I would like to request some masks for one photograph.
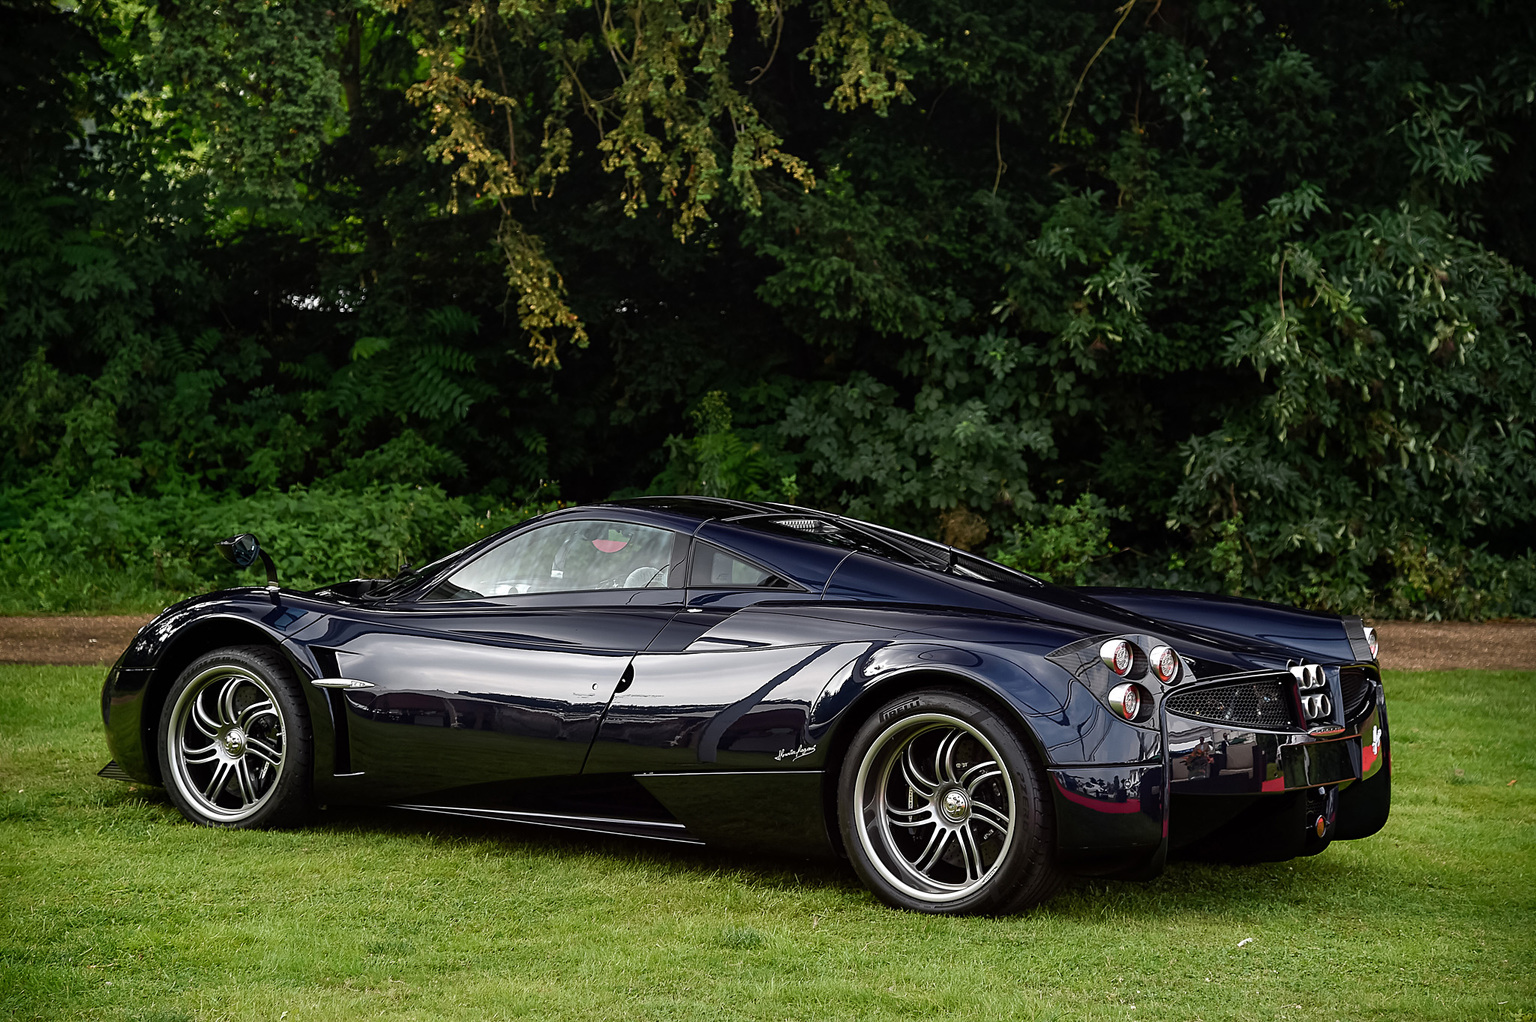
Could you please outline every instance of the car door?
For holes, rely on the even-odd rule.
[[[384,610],[335,615],[326,635],[309,639],[319,658],[332,657],[346,753],[345,771],[367,777],[367,790],[386,800],[429,800],[483,808],[502,804],[524,779],[578,774],[605,705],[628,676],[631,661],[682,607],[681,566],[687,537],[669,530],[618,520],[586,518],[553,522],[517,535],[460,568],[419,599]]]
[[[633,662],[633,683],[616,692],[599,729],[587,762],[585,773],[713,769],[716,765],[769,768],[789,762],[801,747],[811,702],[834,674],[852,661],[863,644],[844,644],[829,636],[807,643],[798,621],[785,617],[781,632],[769,623],[749,638],[710,637],[723,622],[749,607],[819,601],[821,595],[720,547],[696,538],[692,547],[686,606]]]

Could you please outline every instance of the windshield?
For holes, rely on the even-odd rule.
[[[459,556],[462,551],[456,551],[438,559],[419,569],[407,566],[396,576],[369,590],[364,596],[368,599],[380,599],[389,597],[404,591],[412,584],[423,578],[433,574]]]

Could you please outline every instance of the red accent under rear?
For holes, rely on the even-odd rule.
[[[1068,790],[1057,780],[1057,786],[1063,797],[1072,802],[1083,805],[1100,812],[1109,813],[1137,813],[1142,811],[1141,799],[1129,799],[1124,802],[1115,802],[1093,798]]]

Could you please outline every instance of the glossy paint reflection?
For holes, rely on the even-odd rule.
[[[634,660],[634,683],[613,697],[585,768],[590,772],[738,769],[775,769],[792,762],[797,768],[820,767],[826,750],[801,751],[818,744],[809,729],[813,704],[834,678],[848,673],[854,661],[870,648],[865,642],[809,646],[711,649],[671,654],[642,654]]]

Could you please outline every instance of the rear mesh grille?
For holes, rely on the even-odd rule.
[[[1251,727],[1286,729],[1295,726],[1287,680],[1259,679],[1176,692],[1168,697],[1166,705],[1170,712],[1186,718]]]
[[[1352,720],[1365,705],[1370,696],[1372,688],[1372,679],[1365,668],[1343,668],[1340,672],[1341,698],[1343,703],[1345,720]]]

